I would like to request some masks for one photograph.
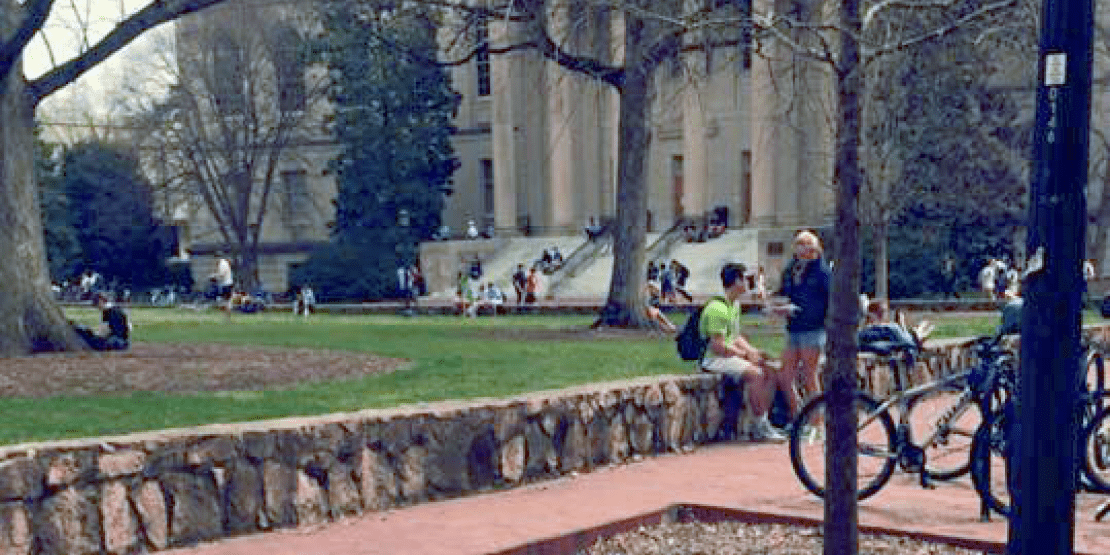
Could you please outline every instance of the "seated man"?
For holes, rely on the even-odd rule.
[[[589,217],[589,223],[585,226],[584,230],[589,241],[596,241],[601,237],[604,231],[603,227],[597,224],[594,217]]]
[[[662,311],[661,306],[662,295],[659,286],[653,282],[648,282],[645,286],[645,292],[647,296],[645,308],[645,314],[652,323],[658,326],[665,332],[669,334],[673,334],[677,331],[677,327],[672,323]]]
[[[101,317],[102,321],[99,330],[95,331],[85,326],[75,325],[75,332],[93,349],[98,351],[125,350],[129,348],[129,337],[131,326],[127,317],[123,310],[109,302],[107,296],[103,293],[95,293],[94,298],[94,305],[102,311]]]
[[[484,307],[489,307],[491,315],[496,316],[504,302],[504,295],[494,282],[490,282],[479,289],[479,297],[475,304],[476,308],[474,309],[476,314]]]
[[[552,259],[552,269],[555,270],[559,269],[562,265],[564,261],[563,255],[562,254],[557,246],[553,246],[551,251]]]
[[[748,432],[751,439],[758,441],[782,441],[786,437],[771,425],[768,416],[777,388],[789,395],[793,392],[793,385],[783,372],[776,372],[767,362],[766,354],[754,348],[740,333],[740,307],[738,302],[747,291],[746,267],[742,264],[730,263],[723,267],[720,275],[726,296],[713,298],[704,306],[699,324],[701,335],[709,340],[704,357],[698,364],[702,371],[724,374],[726,389],[738,388],[743,381],[743,390],[746,394],[746,406],[755,420]],[[727,398],[725,408],[724,434],[728,436],[738,414],[738,398]]]

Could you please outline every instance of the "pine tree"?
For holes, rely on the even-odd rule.
[[[331,244],[312,255],[298,281],[310,281],[323,298],[379,298],[389,296],[395,291],[396,267],[411,265],[416,259],[416,242],[430,237],[439,226],[444,194],[450,191],[451,176],[459,165],[449,138],[455,132],[451,121],[462,97],[452,89],[448,72],[436,62],[435,25],[428,13],[418,8],[383,8],[370,12],[355,5],[333,4],[325,15],[325,32],[319,50],[335,81],[331,97],[336,110],[332,126],[342,151],[333,164],[338,180],[334,234]]]

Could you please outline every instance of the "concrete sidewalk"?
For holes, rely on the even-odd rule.
[[[690,454],[672,454],[646,459],[640,462],[516,488],[355,517],[319,526],[246,536],[168,552],[177,554],[214,555],[332,555],[485,555],[578,530],[658,510],[676,503],[691,503],[821,519],[822,502],[804,490],[794,476],[785,444],[731,444],[704,447]],[[967,477],[926,490],[920,489],[914,476],[897,474],[880,493],[860,504],[860,524],[955,537],[1005,542],[1008,524],[997,515],[990,524],[978,522],[979,501]],[[1076,552],[1110,553],[1110,523],[1094,523],[1091,514],[1104,497],[1084,494],[1077,499]]]

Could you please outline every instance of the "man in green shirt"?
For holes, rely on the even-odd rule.
[[[771,407],[776,389],[790,390],[790,383],[781,384],[779,374],[766,364],[766,354],[753,347],[741,334],[739,321],[740,311],[738,301],[748,290],[745,265],[731,262],[723,267],[720,275],[726,296],[711,299],[703,309],[699,325],[700,334],[709,340],[706,351],[698,366],[704,371],[724,374],[727,379],[726,384],[738,385],[742,380],[746,394],[745,405],[755,419],[748,433],[751,439],[758,441],[782,441],[786,437],[770,424],[767,415]],[[738,399],[725,401],[731,405]],[[726,410],[726,418],[731,412]]]

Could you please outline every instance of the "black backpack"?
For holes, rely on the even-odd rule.
[[[680,358],[687,361],[698,361],[703,357],[709,341],[707,337],[703,337],[700,332],[700,319],[705,307],[710,302],[721,299],[716,298],[693,310],[683,327],[675,338],[677,350]]]

